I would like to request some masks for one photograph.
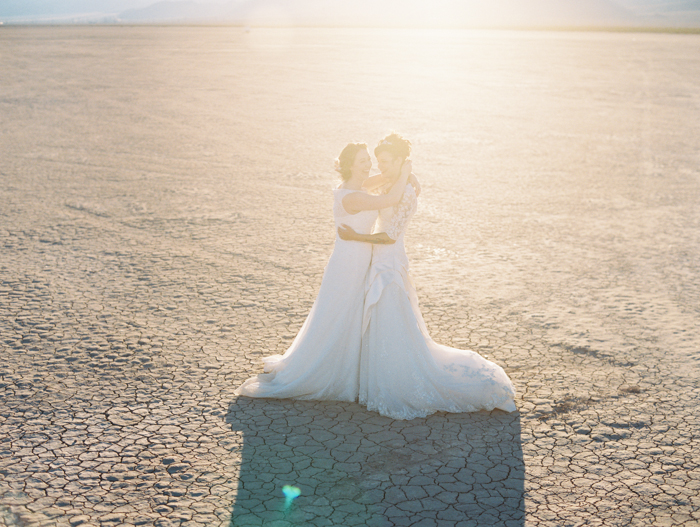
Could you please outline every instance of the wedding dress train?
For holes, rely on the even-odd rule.
[[[468,412],[498,408],[509,412],[515,410],[513,385],[502,368],[473,351],[457,349],[435,343],[430,337],[419,309],[416,293],[408,273],[408,261],[404,246],[404,231],[418,204],[413,186],[407,185],[402,199],[398,205],[380,211],[375,232],[386,232],[396,243],[389,245],[374,245],[365,298],[360,375],[359,402],[369,409],[391,418],[404,420],[427,416],[437,411],[452,412]]]

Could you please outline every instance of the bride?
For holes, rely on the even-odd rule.
[[[282,355],[274,355],[263,359],[265,373],[252,377],[236,390],[235,394],[253,397],[354,401],[358,400],[362,321],[366,279],[372,255],[371,245],[349,242],[336,237],[334,249],[325,270],[318,295],[307,318],[289,349]],[[407,184],[411,167],[407,162],[395,175],[396,184],[384,195],[371,195],[362,188],[373,165],[365,143],[350,143],[343,150],[336,161],[336,169],[344,180],[334,192],[333,212],[336,228],[345,223],[359,234],[369,235],[368,242],[383,243],[389,238],[382,234],[370,235],[380,209],[397,205],[405,189],[413,186]]]
[[[391,134],[381,141],[374,151],[382,175],[373,178],[371,185],[390,187],[393,193],[400,184],[406,187],[398,204],[380,210],[375,229],[379,234],[359,233],[351,224],[342,225],[338,230],[340,239],[373,243],[372,260],[367,283],[362,321],[362,346],[359,379],[359,402],[369,409],[395,419],[410,419],[427,416],[437,411],[454,412],[501,409],[509,412],[515,410],[513,385],[502,368],[473,351],[456,349],[435,343],[430,337],[419,309],[415,290],[408,273],[408,260],[404,246],[404,231],[417,206],[416,191],[402,181],[401,167],[410,153],[410,142],[397,134]]]

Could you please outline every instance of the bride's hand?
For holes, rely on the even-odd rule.
[[[420,194],[421,190],[421,186],[416,177],[415,174],[411,173],[411,174],[408,181],[414,188],[416,196],[417,198]]]
[[[348,241],[353,241],[354,237],[357,233],[350,227],[344,224],[342,224],[338,229],[338,234],[341,239]]]

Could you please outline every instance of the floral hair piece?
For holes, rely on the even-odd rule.
[[[391,142],[385,139],[381,141],[380,144],[381,145],[387,144],[389,145],[393,144]]]

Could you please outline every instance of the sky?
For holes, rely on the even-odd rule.
[[[214,20],[256,24],[291,25],[327,25],[427,27],[460,26],[637,25],[663,25],[700,27],[700,0],[491,0],[487,2],[480,0],[355,0],[351,2],[343,0],[141,0],[0,0],[0,19],[9,22],[35,21],[94,22],[198,21]]]

